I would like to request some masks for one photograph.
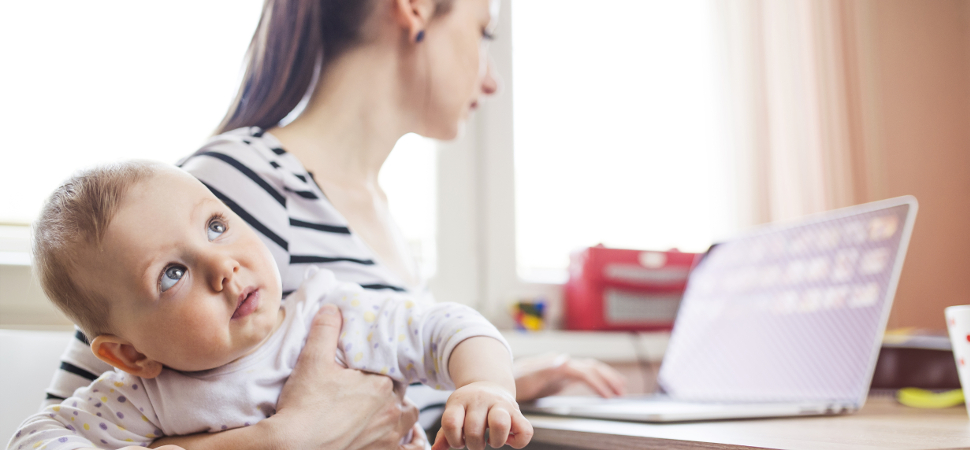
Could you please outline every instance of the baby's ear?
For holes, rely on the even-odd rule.
[[[138,352],[131,343],[119,337],[111,335],[101,335],[94,338],[91,342],[91,348],[93,352],[100,360],[128,373],[139,377],[148,379],[157,377],[163,368],[162,364]]]

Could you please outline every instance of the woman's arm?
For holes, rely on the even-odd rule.
[[[418,411],[413,405],[404,403],[402,395],[394,391],[391,380],[386,377],[343,368],[334,362],[341,322],[339,312],[334,306],[323,306],[315,317],[307,340],[293,373],[285,384],[278,403],[275,415],[252,426],[227,431],[161,439],[153,443],[152,447],[170,444],[193,449],[290,449],[294,448],[338,449],[396,448],[417,421]],[[417,440],[403,447],[408,450],[424,449],[424,440]]]

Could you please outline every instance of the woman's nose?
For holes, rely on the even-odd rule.
[[[498,76],[494,69],[494,65],[490,56],[487,60],[486,70],[481,82],[481,92],[486,95],[493,95],[498,91],[499,85]]]

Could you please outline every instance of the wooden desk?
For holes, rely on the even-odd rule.
[[[650,424],[528,415],[535,429],[533,441],[528,448],[537,450],[557,448],[610,449],[731,449],[753,448],[822,450],[827,449],[941,449],[970,448],[970,421],[965,408],[957,407],[940,410],[923,410],[904,407],[887,397],[872,397],[861,411],[851,415],[675,424]]]

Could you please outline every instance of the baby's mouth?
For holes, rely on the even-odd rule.
[[[232,316],[232,319],[242,318],[254,312],[259,306],[260,295],[259,290],[253,287],[249,287],[241,293],[237,301],[237,306]]]

